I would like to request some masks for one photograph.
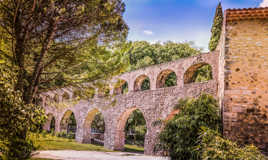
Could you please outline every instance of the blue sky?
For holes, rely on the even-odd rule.
[[[217,6],[218,0],[124,0],[126,7],[126,11],[124,15],[124,19],[125,19],[130,28],[128,39],[132,41],[141,40],[145,40],[153,43],[158,41],[162,42],[170,40],[175,42],[194,41],[196,46],[197,47],[201,47],[207,50],[207,48],[210,36],[210,29],[212,24],[216,6]],[[262,0],[222,0],[222,5],[224,9],[229,8],[239,8],[258,7],[261,1]]]

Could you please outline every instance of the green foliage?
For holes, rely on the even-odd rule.
[[[150,82],[149,78],[147,78],[142,82],[141,87],[141,89],[142,91],[147,90],[151,89],[150,88]]]
[[[140,110],[136,110],[132,112],[132,113],[129,117],[125,126],[126,142],[128,144],[133,144],[143,146],[144,144],[144,140],[147,129],[146,126],[146,122],[141,111]]]
[[[67,150],[86,151],[98,151],[107,152],[111,152],[111,151],[106,149],[102,146],[98,146],[90,144],[83,144],[79,143],[72,139],[59,137],[51,135],[52,134],[46,134],[42,135],[38,134],[34,134],[32,133],[30,137],[34,143],[34,146],[40,150]]]
[[[51,120],[50,127],[50,133],[54,133],[55,131],[55,125],[56,121],[54,115]]]
[[[104,133],[105,129],[105,125],[104,118],[100,112],[96,114],[94,118],[94,119],[91,124],[91,128],[92,128],[102,133]]]
[[[131,48],[128,52],[131,66],[131,70],[133,70],[145,67],[151,65],[153,65],[171,61],[181,58],[187,57],[199,54],[200,50],[192,48],[190,43],[176,43],[169,41],[163,44],[158,43],[154,44],[150,44],[149,42],[143,41],[136,41],[131,44]]]
[[[165,82],[164,87],[169,87],[178,85],[177,84],[177,77],[175,73],[176,72],[173,72],[169,74],[166,78]]]
[[[221,2],[220,2],[217,7],[216,12],[214,19],[213,25],[211,31],[211,35],[212,33],[209,44],[209,49],[210,51],[214,51],[216,48],[219,42],[221,34],[223,22],[223,13],[222,9]]]
[[[89,0],[79,1],[67,0],[63,2],[58,0],[36,1],[19,0],[19,2],[10,0],[0,0],[0,42],[7,46],[4,48],[0,47],[0,54],[8,57],[12,64],[19,66],[18,71],[16,89],[20,90],[26,103],[32,103],[34,99],[41,89],[46,91],[55,87],[62,87],[71,84],[76,84],[80,82],[86,82],[108,77],[122,71],[125,66],[122,59],[121,53],[118,54],[118,48],[122,48],[119,44],[125,41],[128,33],[128,27],[123,19],[123,14],[125,10],[125,4],[120,0],[101,0],[93,1]]]
[[[258,149],[258,148],[252,145],[248,145],[242,148],[237,145],[236,143],[232,142],[229,140],[223,139],[217,132],[210,129],[205,128],[204,127],[201,135],[200,138],[201,143],[199,147],[198,147],[201,151],[201,155],[202,159],[207,160],[266,160],[266,158],[261,153]]]
[[[31,104],[25,104],[22,99],[22,96],[21,92],[15,90],[15,85],[17,81],[16,76],[16,67],[11,68],[8,63],[1,63],[0,66],[0,139],[3,143],[0,147],[0,152],[2,152],[2,158],[5,159],[20,160],[27,159],[31,156],[31,152],[34,148],[31,141],[28,136],[29,131],[38,131],[40,125],[44,122],[45,118],[43,109],[39,106]],[[8,62],[7,60],[1,59],[4,62]]]
[[[197,69],[197,70],[194,74],[192,78],[193,82],[205,82],[209,80],[212,80],[213,78],[212,71],[212,67],[209,65],[205,65],[201,67]]]
[[[198,152],[196,152],[196,145],[198,145],[199,130],[203,126],[216,130],[220,130],[220,125],[219,108],[218,103],[213,97],[209,95],[204,94],[196,99],[192,99],[180,100],[178,105],[174,108],[177,110],[178,108],[180,111],[173,119],[168,121],[164,129],[160,134],[159,138],[161,143],[161,148],[169,152],[169,154],[173,159],[178,160],[197,160],[200,158]]]
[[[76,129],[77,125],[76,120],[74,114],[75,113],[72,113],[69,118],[68,125],[67,134],[71,136],[70,137],[76,138],[75,137]]]

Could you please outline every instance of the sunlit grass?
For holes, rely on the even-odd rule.
[[[31,136],[34,141],[35,146],[39,147],[38,148],[38,150],[67,150],[86,151],[95,151],[110,152],[110,150],[106,149],[102,146],[100,146],[89,144],[83,144],[76,142],[75,141],[75,140],[63,138],[61,138],[47,134],[44,134],[40,135],[33,135]]]
[[[144,153],[144,148],[136,145],[130,145],[126,144],[125,147],[124,151],[128,152],[143,153]]]
[[[31,158],[31,160],[52,160],[54,159],[41,158]]]

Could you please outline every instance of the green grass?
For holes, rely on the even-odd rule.
[[[46,134],[47,135],[34,135],[32,136],[34,140],[35,144],[38,148],[38,150],[67,150],[86,151],[98,151],[107,152],[111,152],[111,150],[106,149],[102,146],[98,146],[90,144],[82,144],[70,139],[62,138],[57,137]]]
[[[41,158],[31,158],[31,160],[52,160],[54,159]]]
[[[144,153],[144,148],[139,146],[133,145],[125,145],[125,147],[124,151],[127,152],[142,153]]]
[[[76,142],[75,141],[75,140],[63,138],[55,137],[57,136],[52,136],[48,134],[42,134],[38,135],[34,134],[32,136],[33,141],[34,139],[35,144],[38,148],[38,150],[67,150],[86,151],[96,151],[109,152],[113,152],[110,150],[106,149],[102,146],[95,145],[91,144],[83,144]],[[124,151],[127,152],[143,153],[145,148],[134,145],[125,145],[125,147]]]

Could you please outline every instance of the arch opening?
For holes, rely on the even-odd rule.
[[[162,88],[176,86],[177,84],[177,76],[175,72],[169,69],[163,71],[158,75],[156,85],[157,85],[156,88]]]
[[[134,91],[139,91],[150,90],[150,81],[149,77],[145,75],[142,75],[137,78],[136,79],[134,83]]]
[[[55,130],[55,117],[50,113],[46,115],[48,116],[47,117],[46,122],[43,127],[43,129],[50,133],[53,133]]]
[[[105,123],[104,118],[101,112],[97,109],[93,109],[93,110],[89,112],[84,122],[83,129],[84,129],[83,138],[83,143],[88,143],[100,145],[104,145],[104,141]]]
[[[129,152],[133,151],[129,149],[129,145],[134,145],[140,147],[144,147],[145,140],[145,136],[147,132],[147,130],[146,121],[142,112],[142,111],[136,108],[132,108],[123,113],[123,114],[120,118],[118,123],[116,136],[115,143],[115,149],[118,150],[126,150],[126,147]]]
[[[196,83],[205,82],[206,82],[213,79],[212,66],[207,63],[197,63],[199,64],[195,64],[188,68],[186,72],[184,74],[184,84]]]
[[[60,136],[72,139],[76,138],[75,137],[76,132],[77,128],[77,125],[74,113],[72,111],[68,110],[68,112],[67,110],[61,120],[60,125],[60,131],[62,135]]]
[[[120,79],[120,81],[119,79],[115,85],[114,89],[114,93],[115,95],[124,94],[128,93],[128,85],[127,81],[123,80]]]

